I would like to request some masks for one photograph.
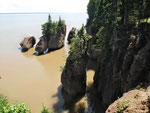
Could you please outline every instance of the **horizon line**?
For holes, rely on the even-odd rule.
[[[3,12],[1,13],[0,11],[0,14],[48,14],[61,13],[88,13],[86,12]]]

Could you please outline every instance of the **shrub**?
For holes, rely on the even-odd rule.
[[[2,95],[0,95],[0,113],[28,113],[32,112],[28,109],[26,107],[24,103],[21,103],[17,102],[17,104],[8,104],[8,100],[7,97],[6,97]]]
[[[6,105],[7,107],[8,102],[7,99],[8,98],[2,95],[0,95],[0,113],[3,113],[3,109]]]
[[[8,101],[7,97],[0,94],[0,113],[31,113],[31,110],[27,109],[24,103],[21,103],[17,102],[17,104],[9,104]],[[47,109],[44,105],[43,108],[41,111],[41,113],[52,113],[54,112],[49,112],[48,107]]]
[[[48,107],[47,109],[44,105],[43,108],[41,112],[42,113],[50,113],[48,109]]]
[[[11,104],[6,105],[8,106],[3,107],[3,112],[6,113],[30,113],[32,112],[28,109],[26,107],[24,103],[22,103],[16,102],[18,103],[13,105]]]
[[[42,108],[41,113],[55,113],[53,112],[49,112],[49,109],[44,106],[43,105],[43,110]]]

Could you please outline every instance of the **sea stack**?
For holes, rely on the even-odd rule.
[[[25,37],[23,41],[20,43],[21,49],[22,52],[26,52],[27,51],[35,45],[36,41],[35,37],[33,36],[29,36],[31,37]]]
[[[60,17],[58,22],[53,22],[51,19],[50,15],[49,14],[48,22],[46,22],[46,23],[42,25],[42,32],[43,36],[41,36],[39,41],[36,46],[35,50],[38,54],[39,55],[44,53],[44,51],[49,50],[55,50],[60,48],[64,46],[64,44],[66,33],[66,27],[65,22],[63,19],[62,21]]]

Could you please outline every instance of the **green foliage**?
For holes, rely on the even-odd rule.
[[[128,108],[127,102],[128,103],[131,101],[129,100],[123,99],[122,101],[118,100],[116,113],[121,113]]]
[[[50,113],[48,109],[48,107],[47,109],[44,105],[43,108],[41,111],[41,113]]]
[[[17,102],[17,104],[8,104],[8,102],[7,97],[6,97],[2,95],[0,95],[0,113],[28,113],[32,112],[28,109],[26,107],[24,103],[21,103]]]
[[[148,19],[141,19],[140,22],[143,23],[150,23],[150,18],[146,18]]]
[[[87,21],[87,25],[86,26],[88,31],[90,31],[90,34],[97,38],[96,45],[95,43],[95,48],[98,49],[103,52],[104,55],[103,62],[104,63],[109,60],[110,56],[111,56],[112,42],[115,36],[116,38],[117,36],[117,32],[119,27],[124,26],[130,24],[134,25],[139,24],[144,22],[149,23],[149,21],[150,13],[147,12],[150,12],[150,0],[90,0],[88,6],[88,13],[89,17]]]
[[[17,102],[17,104],[9,104],[8,101],[7,97],[4,96],[0,94],[0,113],[31,113],[31,110],[27,109],[24,103],[21,103]],[[53,112],[49,112],[48,107],[47,109],[44,105],[43,108],[41,111],[41,113],[55,113]]]
[[[87,44],[88,36],[86,32],[85,33],[85,28],[83,25],[82,28],[79,30],[78,30],[77,34],[75,34],[71,41],[70,56],[70,63],[77,66],[78,62],[78,58],[79,59],[84,55],[86,54],[87,50]]]
[[[135,24],[141,20],[142,19],[146,19],[150,17],[150,1],[148,0],[113,0],[90,0],[87,9],[89,17],[87,23],[87,27],[91,27],[91,31],[96,34],[99,30],[100,27],[110,23],[112,23],[109,25],[111,28],[113,23],[113,27],[116,23],[116,25],[121,25],[132,24],[130,23]]]
[[[8,98],[0,94],[0,113],[3,113],[3,109],[6,105],[7,107],[8,102],[7,99]]]
[[[28,113],[32,112],[28,109],[26,107],[24,103],[21,103],[17,102],[17,104],[11,105],[13,104],[9,104],[5,107],[3,107],[4,111],[4,113]]]
[[[60,66],[60,71],[62,72],[67,68],[65,66]]]
[[[43,110],[42,108],[41,113],[53,113],[55,112],[50,112],[49,109],[44,106],[43,105]]]
[[[96,35],[98,38],[97,37],[95,48],[97,48],[101,50],[101,51],[104,50],[105,42],[104,36],[105,37],[104,27],[101,27]]]
[[[136,86],[136,89],[142,91],[146,92],[146,89],[142,87],[141,83],[140,85]]]
[[[88,11],[89,19],[87,21],[87,26],[91,24],[94,17],[94,13],[92,12],[95,12],[96,8],[95,10],[96,6],[95,8],[96,4],[96,0],[90,0],[88,4],[87,11]]]
[[[54,22],[51,20],[51,16],[49,14],[48,21],[44,24],[42,26],[42,34],[46,36],[47,37],[53,35],[57,35],[55,34],[63,32],[63,30],[65,27],[65,22],[63,19],[62,21],[60,17],[58,22],[56,22],[58,21]]]

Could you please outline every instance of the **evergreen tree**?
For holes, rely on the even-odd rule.
[[[88,5],[88,13],[89,17],[87,21],[87,25],[86,26],[88,31],[90,29],[91,34],[95,37],[97,38],[97,42],[95,46],[95,47],[100,49],[101,50],[106,54],[104,55],[106,59],[110,56],[109,54],[111,50],[112,37],[116,37],[117,33],[117,29],[121,27],[122,26],[133,25],[140,24],[141,22],[141,20],[146,19],[147,21],[145,22],[148,22],[148,19],[150,16],[150,0],[90,0],[89,4]]]
[[[48,19],[48,21],[44,24],[42,26],[42,34],[46,36],[47,37],[51,36],[52,35],[56,35],[58,33],[62,34],[60,33],[63,32],[63,31],[65,27],[65,22],[63,19],[62,21],[60,17],[58,23],[57,21],[55,22],[51,20],[51,16],[49,14]]]
[[[87,48],[88,44],[87,46],[88,42],[87,44],[88,38],[88,36],[86,32],[85,33],[85,28],[83,25],[82,28],[77,31],[79,32],[76,33],[71,41],[70,56],[70,63],[71,61],[72,65],[76,65],[77,67],[78,61],[77,63],[78,59],[79,59],[87,53]]]
[[[49,13],[48,20],[49,21],[53,21],[51,19],[51,15]]]

